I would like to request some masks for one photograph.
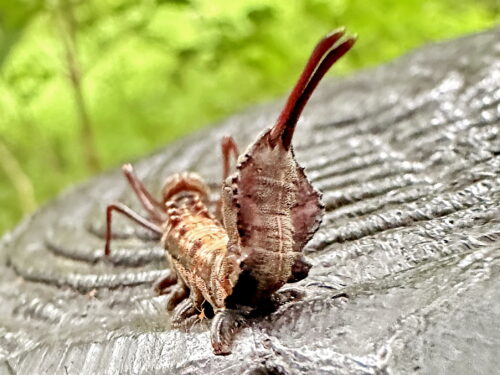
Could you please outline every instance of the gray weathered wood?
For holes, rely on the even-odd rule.
[[[307,247],[306,254],[313,267],[308,277],[297,285],[306,292],[306,297],[283,306],[269,316],[253,320],[236,338],[233,355],[218,358],[212,354],[206,322],[187,333],[169,328],[169,316],[164,310],[165,297],[155,297],[150,284],[166,272],[161,248],[148,233],[124,220],[116,220],[121,239],[114,241],[113,263],[102,262],[104,206],[117,200],[139,207],[117,169],[67,191],[0,241],[0,373],[33,374],[236,374],[314,374],[409,373],[492,374],[499,370],[500,334],[500,29],[448,42],[430,45],[388,64],[345,79],[324,83],[314,96],[299,125],[295,141],[297,158],[305,165],[314,185],[323,191],[327,212],[323,225]],[[248,144],[264,128],[272,124],[282,103],[273,103],[230,118],[219,126],[188,137],[136,163],[138,173],[156,194],[166,176],[175,171],[196,170],[216,188],[221,174],[219,140],[224,134],[234,135],[241,146]],[[345,292],[350,298],[334,297]]]

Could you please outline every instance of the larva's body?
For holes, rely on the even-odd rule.
[[[159,234],[172,270],[171,275],[157,283],[156,288],[159,293],[168,292],[170,296],[167,305],[167,310],[174,309],[173,322],[175,327],[204,315],[205,301],[209,304],[214,315],[212,322],[211,339],[215,354],[230,354],[236,313],[241,306],[255,307],[269,299],[271,295],[286,283],[300,280],[307,276],[310,266],[303,258],[302,250],[319,226],[323,215],[323,207],[320,201],[321,194],[310,184],[302,168],[295,159],[291,142],[299,116],[318,83],[331,66],[353,46],[355,39],[351,37],[337,44],[344,34],[342,29],[328,35],[318,43],[275,125],[261,134],[238,159],[234,174],[229,176],[230,154],[238,155],[236,143],[228,136],[222,142],[224,172],[220,199],[217,203],[217,218],[207,210],[208,189],[199,176],[193,173],[175,174],[166,181],[161,202],[156,200],[135,176],[130,165],[125,165],[123,169],[127,179],[148,215],[146,219],[120,203],[107,206],[107,225],[105,254],[110,255],[111,227],[111,213],[118,211],[143,226]]]
[[[228,256],[227,251],[228,236],[224,228],[208,210],[205,203],[208,193],[203,186],[203,191],[196,189],[188,190],[187,186],[194,186],[201,187],[202,183],[198,176],[191,174],[174,175],[167,183],[173,193],[169,192],[164,196],[168,217],[164,224],[162,242],[166,250],[166,255],[172,268],[180,279],[178,283],[186,287],[185,292],[189,294],[194,310],[201,311],[203,302],[207,301],[212,307],[215,313],[222,311],[225,307],[224,301],[232,292],[233,287],[237,280],[237,274]],[[183,185],[183,189],[177,192],[179,185]]]

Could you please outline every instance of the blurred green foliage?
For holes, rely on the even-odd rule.
[[[285,93],[293,84],[314,44],[326,32],[341,25],[360,35],[357,45],[333,70],[337,75],[389,60],[420,44],[492,27],[499,19],[499,6],[495,0],[379,0],[375,1],[357,0],[247,0],[0,0],[0,233],[11,227],[24,215],[66,186],[97,171],[87,157],[90,152],[103,169],[131,159],[253,103]],[[84,143],[86,131],[91,141]]]

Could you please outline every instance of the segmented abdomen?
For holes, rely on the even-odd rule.
[[[197,193],[191,192],[185,192],[173,198],[166,203],[168,211],[169,218],[165,224],[165,230],[162,242],[167,250],[174,269],[194,294],[202,295],[202,301],[206,300],[216,309],[224,308],[224,300],[232,291],[232,286],[228,276],[229,272],[226,258],[228,238],[226,232],[219,222],[210,214]],[[190,296],[196,301],[196,297]]]

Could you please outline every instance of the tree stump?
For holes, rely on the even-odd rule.
[[[0,241],[0,374],[315,374],[434,373],[493,374],[500,366],[500,135],[500,28],[448,42],[429,45],[383,66],[322,84],[304,112],[294,141],[296,153],[315,186],[322,191],[327,210],[323,224],[304,252],[313,266],[308,277],[296,285],[306,296],[284,305],[271,314],[251,320],[235,339],[232,356],[217,357],[212,354],[206,320],[186,332],[171,328],[164,296],[155,296],[151,284],[168,271],[160,244],[146,231],[123,219],[117,219],[111,263],[103,261],[104,206],[116,200],[141,210],[117,168],[61,194]],[[272,103],[255,108],[173,144],[135,163],[135,169],[153,193],[158,194],[165,178],[173,172],[188,170],[199,172],[211,185],[216,196],[221,177],[220,137],[233,134],[241,148],[253,140],[261,130],[273,124],[282,103]]]

